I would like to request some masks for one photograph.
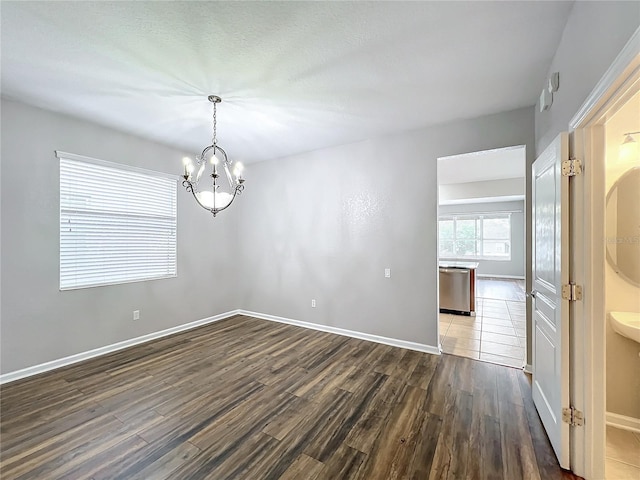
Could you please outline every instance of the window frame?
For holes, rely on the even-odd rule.
[[[512,261],[512,253],[513,221],[512,212],[492,212],[467,213],[443,214],[438,216],[438,257],[442,259],[478,260],[479,261]],[[509,222],[509,232],[508,239],[484,237],[484,219],[495,219],[497,218],[507,218]],[[482,254],[485,241],[489,242],[500,241],[508,241],[509,251],[507,255],[486,255]],[[477,228],[475,234],[474,238],[457,238],[457,222],[460,220],[473,220]],[[476,254],[472,255],[465,255],[459,254],[456,250],[456,242],[461,241],[475,242],[476,246]],[[453,237],[444,239],[441,236],[441,221],[453,221]],[[453,255],[442,254],[441,247],[443,240],[453,242]]]
[[[66,291],[108,286],[112,286],[172,278],[177,277],[178,273],[178,194],[177,196],[179,176],[157,171],[99,159],[91,157],[56,150],[55,154],[59,163],[58,186],[59,216],[58,239],[58,255],[59,291]],[[62,164],[63,160],[90,165],[94,165],[116,170],[122,173],[132,173],[172,181],[171,192],[173,199],[173,215],[163,217],[173,221],[173,243],[166,252],[170,252],[173,259],[173,268],[170,273],[161,275],[152,275],[142,278],[112,280],[71,285],[67,284],[63,286],[62,258],[61,257],[63,245],[62,230],[63,209],[62,174]],[[150,219],[155,216],[136,213],[132,213],[127,218],[141,218]],[[113,210],[111,215],[123,216],[120,212]],[[171,261],[166,266],[171,267]],[[93,214],[88,210],[88,215]],[[160,219],[161,215],[155,217]]]

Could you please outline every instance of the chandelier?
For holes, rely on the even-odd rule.
[[[226,152],[217,143],[217,126],[216,107],[222,100],[219,96],[209,95],[208,100],[213,103],[213,134],[211,144],[203,149],[200,155],[196,155],[194,165],[191,158],[187,157],[183,158],[184,170],[182,184],[193,196],[199,205],[212,213],[214,217],[221,211],[229,207],[234,200],[244,190],[243,165],[237,161],[232,169],[233,161],[228,159]],[[229,189],[221,188],[219,180],[220,176],[219,168],[222,169],[229,185]],[[211,165],[210,181],[205,182],[202,177],[205,171],[207,164]],[[192,173],[196,170],[195,179]]]

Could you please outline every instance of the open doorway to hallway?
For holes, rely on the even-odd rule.
[[[519,368],[525,365],[527,344],[525,280],[525,176],[526,154],[524,146],[510,147],[438,158],[438,220],[440,339],[443,352]]]
[[[524,367],[526,355],[526,330],[525,287],[524,280],[505,279],[480,277],[477,281],[476,316],[466,316],[440,312],[440,335],[443,352],[519,368]]]

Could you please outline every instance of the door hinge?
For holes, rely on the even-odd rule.
[[[567,160],[562,161],[561,169],[563,174],[561,175],[569,177],[575,176],[582,173],[582,164],[580,160],[576,158],[572,158]]]
[[[572,283],[562,285],[562,289],[561,293],[562,295],[562,299],[570,301],[575,301],[582,300],[583,296],[582,287]]]
[[[571,426],[584,426],[584,413],[578,410],[573,407],[567,408],[562,408],[562,421],[569,424]]]

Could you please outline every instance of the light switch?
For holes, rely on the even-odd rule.
[[[390,268],[385,268],[384,272],[385,278],[390,278],[391,276]]]

